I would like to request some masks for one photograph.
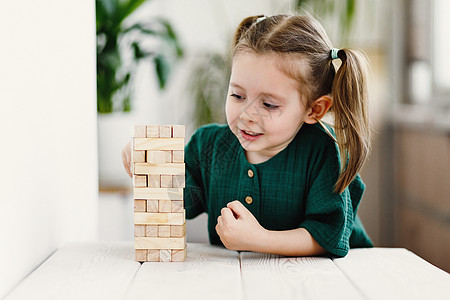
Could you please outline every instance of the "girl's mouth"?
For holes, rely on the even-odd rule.
[[[264,134],[260,133],[255,133],[250,131],[240,130],[242,137],[246,140],[250,141],[254,141],[256,140]]]

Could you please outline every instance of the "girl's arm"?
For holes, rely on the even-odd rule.
[[[222,209],[221,214],[218,218],[218,222],[216,226],[216,230],[224,245],[231,250],[238,250],[277,254],[287,256],[315,256],[327,253],[327,251],[320,246],[306,229],[301,228],[283,231],[270,231],[262,227],[250,211],[239,201],[234,201],[229,203],[226,207]]]
[[[320,246],[305,228],[297,228],[297,229],[282,231],[270,231],[266,230],[267,242],[262,245],[260,252],[276,254],[287,256],[316,256],[325,254],[328,252]]]

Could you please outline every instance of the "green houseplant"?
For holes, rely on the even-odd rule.
[[[144,0],[96,0],[96,24],[97,46],[97,112],[102,113],[110,113],[114,111],[131,111],[131,90],[130,85],[137,66],[139,62],[146,60],[153,65],[160,89],[164,89],[173,62],[178,58],[182,57],[183,52],[176,35],[169,22],[162,18],[154,18],[144,21],[139,21],[129,24],[127,18],[147,1]],[[131,62],[125,62],[120,46],[124,47],[132,53]],[[144,42],[150,39],[158,45],[150,49],[146,48]]]

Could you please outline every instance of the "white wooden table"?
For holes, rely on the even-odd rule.
[[[187,259],[184,263],[147,263],[141,264],[134,261],[133,243],[129,242],[119,243],[83,243],[67,245],[55,253],[11,292],[6,299],[154,299],[329,299],[450,299],[450,275],[432,265],[405,249],[374,248],[370,249],[352,249],[346,257],[333,259],[322,257],[282,257],[257,253],[231,251],[217,246],[189,243]]]

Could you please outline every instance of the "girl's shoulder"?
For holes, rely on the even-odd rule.
[[[329,125],[325,124],[327,131],[318,123],[312,124],[308,124],[304,123],[302,127],[297,136],[298,138],[298,142],[304,145],[309,145],[315,148],[337,148],[337,145],[334,140],[330,135],[331,134],[335,139],[335,133],[333,128]]]

